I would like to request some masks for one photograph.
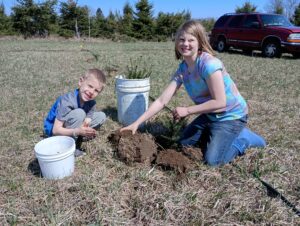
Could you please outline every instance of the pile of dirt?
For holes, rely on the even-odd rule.
[[[200,148],[185,147],[178,151],[174,149],[161,149],[155,142],[154,137],[150,134],[140,133],[138,132],[134,135],[132,135],[131,131],[125,131],[121,133],[120,131],[116,131],[109,135],[108,139],[111,143],[116,149],[116,153],[118,158],[128,164],[136,162],[148,164],[154,163],[166,170],[173,170],[180,173],[185,173],[193,169],[197,165],[194,163],[201,161],[203,158],[202,153]]]
[[[156,158],[157,152],[157,146],[152,136],[148,134],[137,133],[134,135],[129,131],[121,132],[117,131],[111,134],[108,138],[112,144],[116,147],[116,151],[118,158],[128,164],[135,162],[143,163],[148,164],[152,163]]]
[[[174,170],[180,173],[184,173],[194,168],[194,162],[187,157],[183,154],[173,149],[165,149],[167,150],[160,151],[158,155],[156,160],[156,164],[166,170]]]

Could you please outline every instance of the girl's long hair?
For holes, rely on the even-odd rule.
[[[180,53],[177,49],[177,47],[179,40],[180,35],[182,35],[182,33],[187,33],[194,36],[198,40],[199,46],[199,51],[204,51],[212,55],[216,55],[215,54],[209,42],[208,36],[205,30],[205,29],[199,21],[195,20],[190,20],[188,21],[187,21],[180,26],[176,33],[175,40],[175,53],[176,59],[182,59],[182,57]]]

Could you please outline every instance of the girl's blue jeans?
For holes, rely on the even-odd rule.
[[[219,121],[212,121],[204,114],[199,116],[190,124],[184,129],[181,137],[179,143],[183,146],[193,146],[198,145],[200,141],[204,143],[205,146],[204,155],[205,162],[209,165],[214,166],[222,165],[227,163],[231,161],[238,155],[244,153],[245,149],[249,147],[249,143],[247,143],[247,139],[241,139],[238,143],[233,141],[237,138],[243,129],[246,125],[247,121],[247,116],[237,120]],[[205,134],[207,136],[201,136]]]

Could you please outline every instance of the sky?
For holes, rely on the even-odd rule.
[[[170,13],[176,13],[189,10],[191,12],[192,18],[198,19],[209,18],[217,18],[226,13],[234,12],[237,6],[241,7],[247,0],[149,0],[149,1],[153,6],[153,15],[156,17],[159,12]],[[118,11],[121,15],[124,6],[127,1],[132,7],[135,11],[135,5],[139,0],[77,0],[78,5],[82,6],[87,5],[90,9],[92,14],[95,14],[97,8],[101,8],[101,9],[105,17],[108,15],[110,11],[114,12]],[[267,7],[271,0],[248,0],[253,5],[257,6],[257,12],[265,12]],[[5,11],[8,16],[11,12],[10,8],[17,4],[17,0],[0,0],[0,3],[3,2],[5,7]],[[34,0],[35,3],[43,2],[43,0]],[[60,2],[67,0],[58,0]]]

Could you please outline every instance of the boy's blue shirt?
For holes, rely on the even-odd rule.
[[[57,98],[55,102],[52,106],[45,120],[44,121],[44,131],[47,136],[53,136],[52,131],[54,124],[56,118],[61,121],[66,121],[66,117],[72,110],[80,108],[84,110],[89,118],[92,118],[93,113],[94,113],[96,101],[94,100],[89,101],[85,102],[83,106],[80,106],[80,103],[79,90],[77,89],[73,91],[65,94]]]

